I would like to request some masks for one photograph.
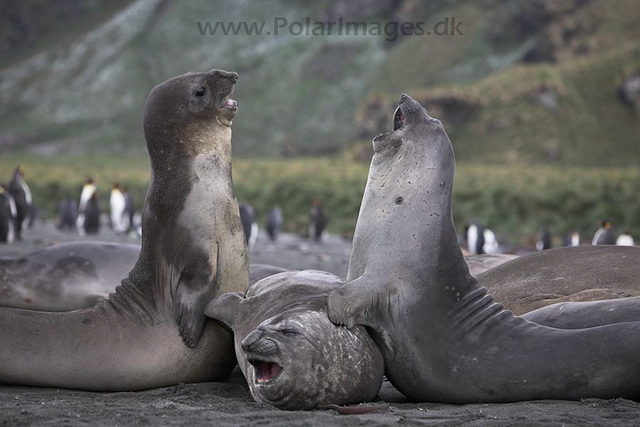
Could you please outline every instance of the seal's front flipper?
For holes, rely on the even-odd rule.
[[[330,292],[328,298],[328,317],[333,323],[351,328],[356,325],[362,325],[371,327],[375,327],[380,316],[380,302],[388,299],[383,295],[386,291],[368,281],[363,275],[353,281],[338,287]]]
[[[241,293],[226,293],[215,298],[205,307],[205,315],[233,329],[239,309],[239,305],[245,295]]]
[[[397,315],[397,307],[399,300],[399,290],[394,286],[383,284],[378,280],[371,280],[363,275],[353,281],[338,287],[330,292],[327,299],[328,311],[328,316],[331,322],[338,325],[344,325],[350,329],[357,325],[362,325],[371,329],[378,344],[386,349],[386,354],[392,359],[396,356],[392,338],[395,334],[393,317]]]
[[[217,267],[201,257],[192,259],[187,266],[181,273],[175,295],[174,303],[176,318],[183,341],[187,346],[192,347],[196,346],[203,332],[206,321],[205,308],[214,296],[215,290],[214,284],[216,279]]]

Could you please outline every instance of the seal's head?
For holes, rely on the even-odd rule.
[[[157,86],[151,91],[144,110],[143,123],[145,137],[152,162],[156,153],[167,154],[168,150],[175,151],[178,146],[185,150],[177,150],[192,155],[207,149],[211,143],[218,143],[222,140],[231,142],[230,127],[238,109],[238,103],[231,98],[238,77],[237,73],[214,69],[206,73],[189,73],[170,79]]]
[[[235,345],[237,358],[255,400],[267,403],[282,409],[294,410],[311,409],[324,405],[358,403],[370,400],[376,396],[381,384],[384,366],[380,351],[363,327],[350,329],[330,323],[326,313],[326,295],[329,290],[342,283],[338,277],[325,273],[306,271],[283,273],[264,279],[252,286],[245,298],[238,294],[226,294],[213,300],[206,309],[207,315],[225,324],[233,329],[236,339]]]
[[[415,265],[427,266],[426,260],[438,261],[440,254],[459,252],[455,247],[451,252],[441,250],[437,242],[444,239],[448,242],[455,231],[450,225],[451,215],[450,211],[455,165],[453,148],[441,122],[429,116],[425,108],[409,96],[403,93],[392,117],[392,130],[373,139],[374,153],[354,235],[347,282],[351,282],[364,274],[365,270],[374,268],[378,272],[402,270],[416,272]],[[353,300],[345,299],[339,303],[347,310],[353,311]],[[334,309],[333,302],[338,301],[333,296],[343,292],[337,290],[330,299],[331,314]],[[411,256],[407,255],[409,247],[413,248]],[[354,320],[351,316],[346,324],[351,324]]]
[[[433,149],[441,141],[445,141],[450,145],[449,140],[440,121],[429,116],[425,108],[412,98],[406,94],[402,94],[397,107],[393,115],[393,130],[387,133],[376,136],[373,140],[374,153],[388,156],[389,154],[394,155],[407,149],[414,154],[420,154],[425,150]],[[408,147],[403,150],[400,148],[404,146]]]

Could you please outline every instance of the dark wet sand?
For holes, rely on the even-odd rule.
[[[239,370],[236,370],[229,380],[221,383],[188,384],[142,392],[94,393],[68,390],[27,387],[0,387],[0,426],[90,426],[167,425],[264,426],[268,425],[289,426],[360,426],[397,425],[415,426],[430,425],[459,426],[531,426],[535,425],[572,426],[596,425],[601,426],[627,426],[640,424],[640,403],[622,399],[610,400],[589,399],[579,402],[557,401],[539,401],[504,404],[449,405],[429,403],[409,403],[386,381],[380,393],[381,399],[389,403],[389,409],[382,413],[343,416],[334,411],[285,412],[254,402]],[[321,244],[311,243],[287,233],[277,244],[268,243],[263,234],[251,254],[251,262],[273,264],[292,269],[312,268],[333,272],[344,278],[347,269],[350,243],[337,237],[331,237]],[[10,246],[0,245],[0,256],[23,254],[58,242],[77,239],[77,235],[57,232],[50,224],[38,224],[35,229],[27,231],[24,241]],[[136,239],[114,235],[105,229],[100,235],[84,238],[135,243]]]
[[[280,411],[267,405],[254,402],[239,370],[236,370],[230,379],[221,383],[188,384],[142,392],[97,393],[26,387],[0,387],[0,426],[84,426],[168,425],[263,426],[267,425],[290,426],[361,426],[398,425],[414,426],[431,425],[462,426],[553,425],[557,426],[612,425],[629,426],[638,423],[640,416],[640,404],[623,399],[611,400],[588,399],[581,402],[542,401],[500,404],[449,405],[429,403],[407,403],[394,388],[385,382],[380,397],[390,403],[387,412],[362,415],[340,415],[333,410],[319,411]]]

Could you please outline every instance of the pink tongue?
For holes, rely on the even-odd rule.
[[[272,378],[278,375],[278,374],[281,370],[281,368],[277,363],[273,363],[271,367],[271,378]]]
[[[266,382],[270,380],[276,376],[281,371],[281,367],[276,363],[262,362],[262,374],[258,381],[261,382]]]

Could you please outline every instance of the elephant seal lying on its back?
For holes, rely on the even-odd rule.
[[[254,284],[248,291],[245,297],[234,292],[214,299],[206,308],[206,315],[232,328],[235,336],[235,349],[240,368],[245,376],[254,399],[273,405],[281,409],[297,410],[312,409],[331,404],[340,405],[365,402],[375,398],[381,386],[384,368],[384,363],[379,349],[363,327],[349,329],[331,324],[326,313],[326,297],[329,291],[344,284],[337,276],[323,272],[307,270],[286,272],[269,277]]]

